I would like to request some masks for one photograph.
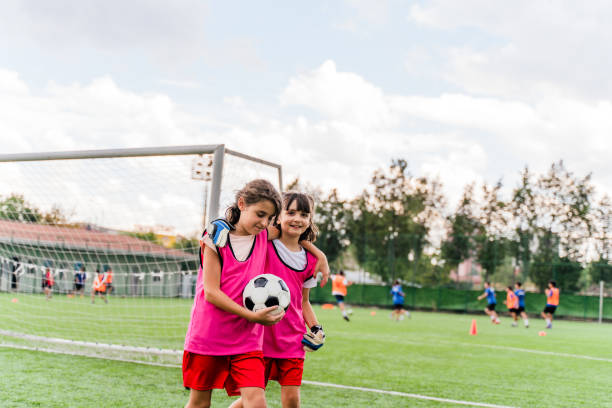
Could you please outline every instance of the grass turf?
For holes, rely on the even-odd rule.
[[[468,336],[469,325],[474,316],[436,313],[413,313],[412,319],[397,323],[390,320],[388,310],[356,308],[350,323],[342,320],[338,310],[326,310],[316,307],[316,311],[327,333],[326,345],[318,352],[308,354],[304,374],[306,380],[403,392],[457,400],[525,407],[612,407],[610,392],[612,381],[612,326],[578,322],[556,321],[546,337],[537,336],[544,324],[541,319],[531,319],[531,329],[510,327],[510,319],[502,317],[502,324],[494,327],[485,316],[476,316],[479,332],[477,336]],[[107,360],[4,348],[0,348],[0,402],[6,407],[87,407],[93,404],[108,407],[156,407],[184,406],[189,394],[181,387],[181,369],[148,366]],[[60,296],[47,303],[41,296],[11,295],[2,294],[0,298],[0,328],[41,335],[91,341],[105,341],[177,349],[181,348],[192,302],[178,299],[112,299],[108,305],[98,302],[94,306],[86,299],[68,299]],[[452,404],[359,391],[302,385],[303,407],[438,407]],[[273,381],[266,392],[270,407],[280,407],[279,387]],[[213,406],[227,406],[231,400],[221,391],[213,391]],[[603,359],[592,360],[580,356]]]

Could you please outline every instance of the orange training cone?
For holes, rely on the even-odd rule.
[[[473,319],[471,325],[470,331],[469,334],[472,335],[477,335],[477,326],[476,321],[477,320]]]

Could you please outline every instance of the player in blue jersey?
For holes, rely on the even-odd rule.
[[[522,318],[525,326],[525,328],[529,328],[529,322],[528,317],[525,311],[525,292],[523,288],[521,282],[515,282],[515,290],[514,292],[518,298],[518,307],[516,312],[514,316],[514,321],[515,319],[514,326],[518,320],[518,314]]]
[[[496,297],[494,289],[491,286],[489,281],[485,281],[484,285],[485,289],[483,293],[477,298],[480,300],[486,297],[487,299],[487,306],[484,310],[487,315],[489,315],[493,324],[501,324],[497,314],[495,310],[496,306]]]
[[[393,306],[393,310],[391,314],[391,318],[396,321],[403,320],[405,315],[410,316],[409,312],[404,309],[404,299],[405,295],[402,290],[399,280],[396,280],[390,292],[392,296]]]

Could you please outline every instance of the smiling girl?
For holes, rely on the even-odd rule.
[[[205,245],[201,243],[201,266],[197,277],[196,290],[189,327],[186,335],[183,359],[183,385],[191,390],[187,408],[210,407],[212,389],[226,388],[228,395],[240,395],[248,407],[265,407],[263,343],[264,326],[278,323],[283,318],[284,313],[275,314],[277,307],[272,307],[253,312],[242,306],[242,291],[249,280],[264,271],[268,238],[266,228],[278,214],[281,207],[280,196],[272,184],[264,180],[253,180],[236,194],[234,205],[227,210],[226,216],[236,229],[232,232],[227,246],[218,249],[212,244]]]

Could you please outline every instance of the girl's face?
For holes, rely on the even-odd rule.
[[[256,235],[265,229],[266,229],[274,215],[275,211],[275,205],[270,201],[265,199],[250,205],[247,205],[241,197],[238,201],[238,206],[241,212],[239,220],[236,226],[236,232],[240,235]]]
[[[288,209],[284,209],[282,210],[279,218],[282,234],[291,237],[298,237],[307,230],[311,222],[311,214],[308,212],[299,211],[298,209],[297,200],[293,200]]]

